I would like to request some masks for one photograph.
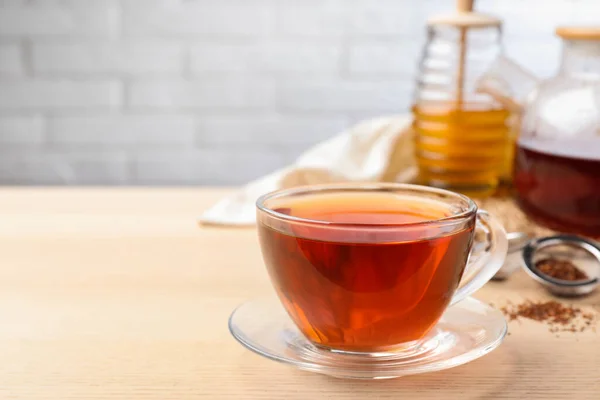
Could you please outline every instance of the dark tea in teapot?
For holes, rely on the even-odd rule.
[[[600,237],[600,146],[598,141],[587,143],[533,142],[521,141],[517,149],[514,182],[520,205],[528,215],[539,222],[556,230],[581,234],[593,237]]]
[[[521,118],[522,122],[517,146],[514,183],[520,205],[527,214],[538,222],[555,230],[600,238],[600,26],[592,27],[558,27],[556,33],[563,41],[562,61],[557,75],[542,82],[526,96]]]

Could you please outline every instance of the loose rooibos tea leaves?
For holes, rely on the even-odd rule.
[[[538,261],[534,266],[542,273],[553,278],[557,279],[570,281],[585,280],[589,279],[588,275],[582,271],[569,261],[549,258]]]
[[[596,319],[593,313],[585,313],[579,308],[574,307],[562,304],[556,301],[537,302],[527,301],[517,305],[511,304],[500,309],[511,321],[520,318],[525,318],[541,322],[546,322],[550,327],[550,332],[565,331],[572,331],[570,332],[582,331],[591,326]]]

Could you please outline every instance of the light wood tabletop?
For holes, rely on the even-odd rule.
[[[89,399],[319,399],[596,399],[600,398],[600,335],[592,331],[552,334],[544,324],[526,320],[509,322],[509,335],[499,348],[483,358],[451,370],[385,381],[346,381],[302,371],[262,358],[241,347],[229,334],[227,327],[228,314],[241,302],[273,293],[262,263],[254,228],[239,229],[198,227],[196,220],[203,210],[229,191],[220,189],[5,189],[0,191],[0,399],[84,400]],[[475,296],[499,306],[508,302],[549,297],[520,271],[507,282],[491,282]],[[600,312],[600,294],[574,301],[587,311]]]

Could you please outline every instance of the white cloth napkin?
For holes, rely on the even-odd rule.
[[[406,182],[412,180],[416,176],[409,116],[384,117],[363,122],[336,136],[311,148],[298,158],[294,164],[251,182],[232,195],[223,199],[206,211],[200,218],[201,224],[240,226],[255,224],[255,203],[258,197],[266,193],[281,189],[313,184],[358,181],[375,181],[390,180]]]

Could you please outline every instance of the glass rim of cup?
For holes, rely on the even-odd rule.
[[[259,197],[255,203],[258,210],[271,218],[291,222],[301,223],[326,227],[381,228],[420,227],[443,223],[454,223],[475,215],[478,210],[477,204],[470,198],[462,194],[443,189],[414,184],[385,182],[373,183],[356,182],[352,183],[330,183],[300,186],[286,189],[281,189],[267,193]],[[467,205],[466,209],[454,214],[441,218],[417,222],[405,223],[359,223],[335,222],[298,217],[278,212],[266,206],[266,202],[273,199],[305,194],[314,194],[339,191],[366,191],[391,192],[395,190],[406,190],[437,195],[441,198],[452,198],[464,201]]]

